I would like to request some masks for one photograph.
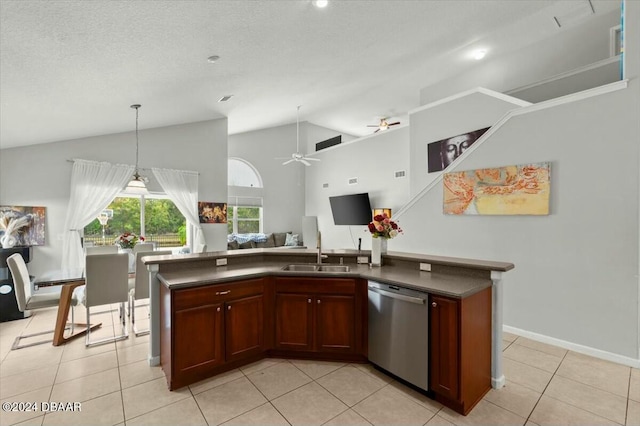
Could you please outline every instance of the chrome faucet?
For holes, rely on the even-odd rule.
[[[322,259],[321,240],[321,233],[322,232],[318,231],[317,236],[317,262],[318,264],[322,263]]]

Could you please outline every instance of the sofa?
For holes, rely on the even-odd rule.
[[[229,234],[227,238],[227,250],[258,248],[302,248],[302,241],[298,234],[295,234],[291,232],[275,232],[266,234],[262,233]]]

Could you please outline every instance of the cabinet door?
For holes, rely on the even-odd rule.
[[[430,339],[431,343],[430,362],[430,386],[433,391],[456,401],[459,397],[459,383],[460,353],[459,338],[460,334],[459,319],[459,304],[457,300],[432,295],[430,309]]]
[[[206,371],[224,362],[223,343],[223,303],[216,303],[176,311],[174,315],[173,333],[174,339],[174,366],[176,375],[183,373],[194,374],[202,371]]]
[[[276,329],[275,344],[276,348],[281,349],[304,351],[308,351],[312,350],[312,304],[313,298],[311,295],[299,294],[281,293],[276,295]]]
[[[227,362],[257,354],[263,351],[264,343],[264,337],[263,326],[264,322],[263,307],[263,295],[258,295],[227,302],[225,305],[225,349]]]
[[[346,295],[322,295],[316,297],[316,322],[315,326],[316,338],[315,350],[323,352],[335,352],[350,353],[355,352],[355,300],[354,296]]]

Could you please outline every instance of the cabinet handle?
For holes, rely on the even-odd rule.
[[[431,306],[434,308],[437,307],[437,303],[436,302],[432,302]]]
[[[231,310],[231,306],[229,304],[227,307],[227,310]]]
[[[231,291],[229,290],[225,290],[227,291],[220,291],[216,292],[216,295],[225,295],[230,293]]]
[[[219,311],[221,310],[219,306],[217,309],[217,312],[221,312]]]
[[[321,301],[319,298],[317,301],[317,304],[320,304],[321,302]]]
[[[311,303],[311,299],[309,297],[308,302],[309,303]]]

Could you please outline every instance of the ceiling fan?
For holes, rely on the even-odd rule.
[[[275,158],[278,159],[288,159],[281,164],[286,165],[293,162],[300,162],[306,166],[310,166],[311,165],[310,161],[320,161],[320,159],[305,156],[304,154],[300,153],[299,144],[299,116],[300,106],[298,106],[297,109],[296,134],[297,132],[296,141],[296,152],[291,155],[291,158],[286,157],[284,158]]]
[[[399,121],[391,123],[388,122],[386,117],[384,117],[380,119],[380,123],[377,125],[369,125],[366,127],[377,127],[377,129],[373,132],[376,133],[382,130],[386,130],[390,127],[393,126],[398,125],[401,123]]]

